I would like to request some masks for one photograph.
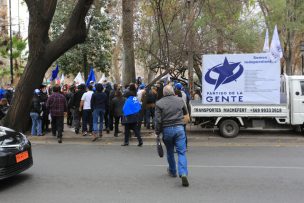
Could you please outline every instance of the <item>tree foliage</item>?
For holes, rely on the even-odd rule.
[[[71,74],[75,75],[79,72],[86,72],[90,68],[87,66],[94,67],[95,70],[103,72],[108,72],[110,67],[111,59],[111,45],[110,31],[111,27],[110,20],[105,13],[101,13],[99,8],[96,4],[95,9],[93,7],[89,12],[88,17],[86,18],[88,29],[88,35],[85,42],[82,44],[77,45],[73,48],[60,57],[56,62],[60,66],[60,70],[61,70],[66,74]],[[67,21],[75,3],[75,0],[62,0],[58,2],[58,3],[51,27],[52,30],[51,35],[52,38],[56,38],[60,34],[62,33],[65,28],[65,24]],[[102,1],[98,4],[105,4],[107,1]]]
[[[13,37],[12,35],[12,54],[14,73],[14,77],[20,77],[22,74],[24,70],[24,65],[26,61],[28,52],[25,52],[25,50],[27,45],[27,41],[23,39],[18,35],[14,35]],[[8,60],[10,59],[10,39],[6,36],[0,38],[0,55],[4,58]],[[9,62],[4,62],[3,65],[3,69],[1,69],[0,74],[1,79],[2,77],[10,75],[10,66]]]

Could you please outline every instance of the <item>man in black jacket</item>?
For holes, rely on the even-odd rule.
[[[106,94],[107,93],[101,92],[103,91],[103,87],[102,84],[97,83],[95,86],[96,90],[95,94],[94,92],[91,99],[91,109],[93,112],[93,140],[91,141],[96,141],[98,137],[102,137],[103,124],[103,120],[104,114],[108,109],[108,98]],[[99,122],[99,126],[98,124]]]
[[[71,103],[72,108],[74,109],[73,114],[73,124],[75,129],[75,133],[78,134],[80,129],[80,120],[82,116],[81,117],[81,112],[79,111],[80,103],[81,99],[83,95],[86,91],[86,88],[84,84],[81,84],[77,87],[78,89],[71,99],[70,103]]]

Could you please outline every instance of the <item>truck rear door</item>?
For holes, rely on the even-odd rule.
[[[291,114],[291,124],[294,125],[302,125],[304,122],[304,78],[302,79],[300,79],[296,78],[298,79],[293,79],[291,80],[290,93]]]

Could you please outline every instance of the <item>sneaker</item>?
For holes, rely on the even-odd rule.
[[[62,143],[62,138],[58,138],[58,143]]]
[[[87,136],[87,132],[85,132],[81,135],[83,136]]]
[[[170,168],[167,168],[167,172],[170,177],[175,177],[173,178],[177,177],[177,175],[172,173],[169,169]]]
[[[182,175],[181,177],[182,181],[182,186],[186,187],[190,186],[189,185],[188,179],[186,175]]]

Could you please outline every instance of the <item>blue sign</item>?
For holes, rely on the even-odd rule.
[[[205,78],[206,82],[210,84],[215,85],[214,92],[220,85],[229,83],[234,81],[241,76],[244,70],[244,69],[240,62],[235,63],[233,62],[229,62],[226,56],[224,62],[224,63],[216,65],[207,71]],[[211,75],[212,72],[214,72],[218,74],[218,77],[216,78],[212,78]],[[239,70],[235,73],[234,74],[234,70],[238,67],[239,67]]]

